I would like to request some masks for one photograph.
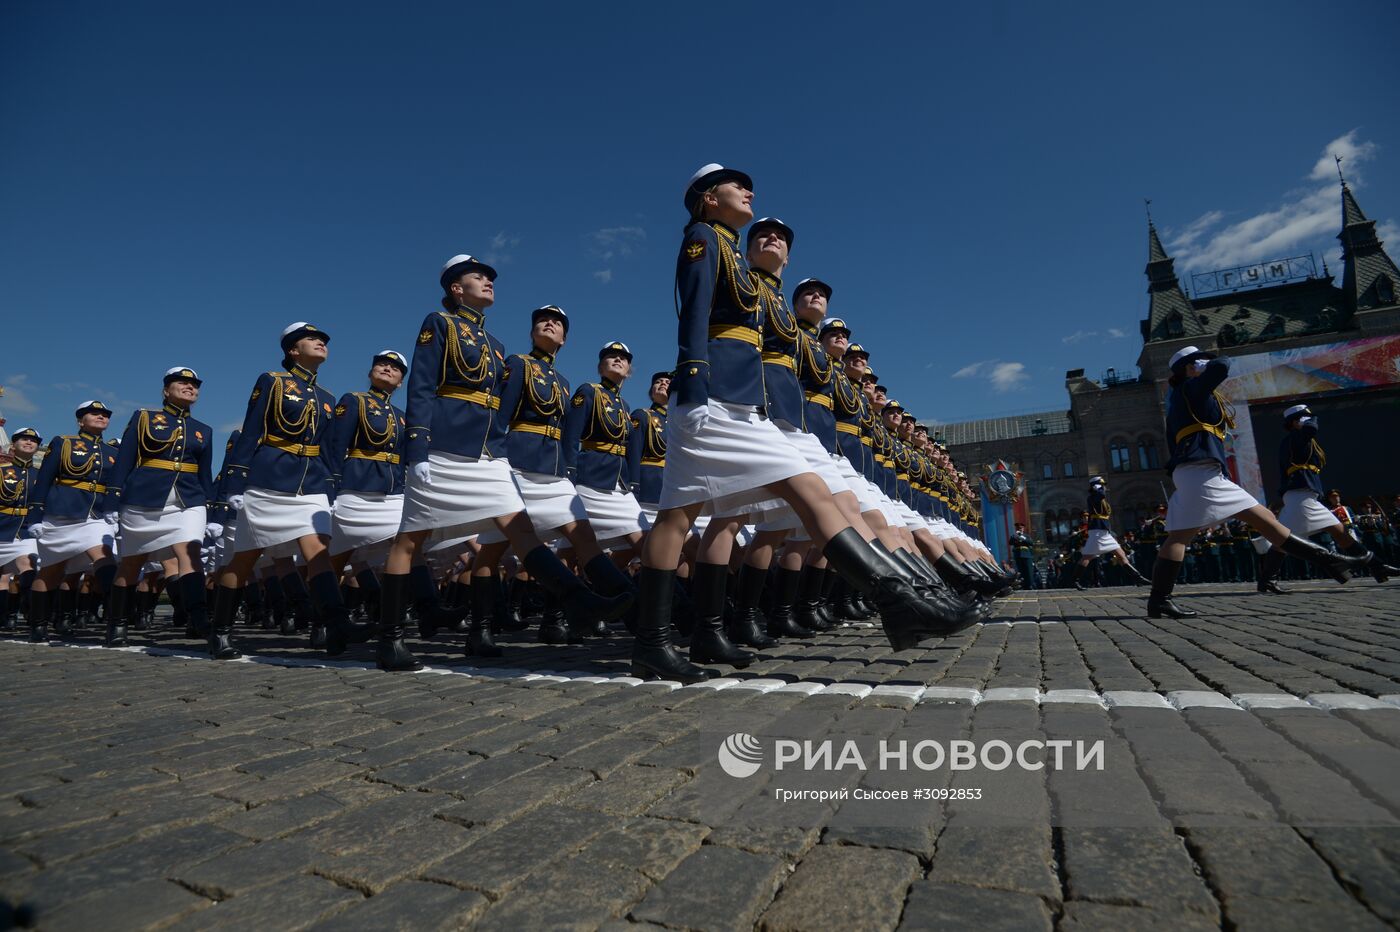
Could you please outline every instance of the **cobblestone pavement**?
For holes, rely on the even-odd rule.
[[[414,676],[368,670],[368,647],[327,666],[276,633],[239,632],[255,662],[218,663],[178,656],[193,646],[166,632],[136,634],[142,646],[121,651],[1,641],[4,755],[0,769],[0,899],[27,907],[41,928],[588,928],[648,924],[677,928],[854,929],[1380,929],[1400,925],[1400,588],[1357,580],[1345,587],[1299,586],[1289,598],[1261,598],[1234,586],[1182,587],[1183,600],[1204,613],[1193,621],[1146,621],[1141,590],[1022,594],[1001,604],[1000,620],[917,650],[892,653],[875,628],[850,628],[767,652],[753,667],[701,688],[629,680],[622,638],[572,649],[513,643],[495,669],[467,661],[445,640],[421,652],[433,669]],[[1076,742],[1063,767],[993,769],[992,745],[1049,739]],[[919,768],[928,757],[887,755],[929,741],[951,750],[960,738],[983,750],[974,769]],[[752,776],[731,776],[718,751],[737,732],[758,752]],[[780,760],[784,749],[831,740],[830,767]],[[1079,751],[1101,740],[1102,753],[1077,770]]]

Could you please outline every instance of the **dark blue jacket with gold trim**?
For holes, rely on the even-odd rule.
[[[835,364],[825,353],[817,336],[818,330],[816,325],[801,320],[797,358],[797,375],[803,394],[805,409],[803,427],[817,437],[829,453],[838,453],[836,420],[834,410]]]
[[[12,462],[0,465],[0,541],[15,541],[24,537],[28,526],[32,524],[30,503],[33,489],[38,480],[39,470],[32,465],[32,461],[22,461],[15,457]]]
[[[1312,418],[1304,418],[1297,427],[1287,432],[1280,445],[1279,460],[1281,479],[1279,490],[1280,496],[1290,490],[1307,489],[1321,496],[1324,490],[1320,477],[1321,469],[1326,465],[1326,456],[1316,439],[1318,431],[1316,420]]]
[[[765,404],[763,363],[760,352],[762,323],[759,290],[737,245],[738,234],[722,223],[695,221],[687,225],[677,262],[678,338],[678,359],[671,397],[674,404],[685,406],[704,403],[711,398],[732,404],[759,407]]]
[[[566,467],[576,485],[611,492],[627,479],[627,447],[630,424],[630,417],[618,387],[605,380],[599,383],[584,383],[573,395],[564,420],[563,442]]]
[[[858,386],[842,373],[834,373],[832,380],[835,426],[839,451],[844,455],[858,473],[868,480],[873,480],[872,439],[867,429],[872,420],[865,397]]]
[[[505,345],[486,331],[484,313],[460,304],[454,311],[429,314],[423,321],[414,351],[406,397],[407,423],[406,452],[410,466],[427,461],[430,451],[469,457],[505,457],[506,418],[499,416],[501,384],[505,366]]]
[[[553,355],[536,348],[527,355],[512,355],[507,359],[501,396],[501,420],[509,425],[506,440],[506,455],[513,469],[553,476],[565,476],[566,464],[562,441],[565,399],[569,397],[570,386],[566,378],[555,368]]]
[[[1091,488],[1086,503],[1086,509],[1089,515],[1088,528],[1092,530],[1112,531],[1111,520],[1112,509],[1106,493],[1096,488]]]
[[[1203,373],[1169,389],[1166,404],[1166,426],[1168,438],[1172,445],[1172,455],[1167,465],[1169,473],[1182,463],[1218,462],[1224,475],[1227,458],[1224,441],[1227,431],[1234,427],[1232,409],[1216,389],[1228,378],[1230,359],[1220,356],[1208,362]]]
[[[329,443],[334,483],[337,491],[396,495],[403,494],[406,468],[403,461],[404,436],[406,425],[405,413],[391,404],[391,394],[372,388],[366,391],[345,393],[336,405]]]
[[[241,494],[250,487],[295,494],[335,494],[331,478],[334,471],[329,441],[333,417],[334,396],[316,383],[316,374],[300,366],[292,366],[288,371],[274,370],[260,374],[251,395],[240,435],[224,466],[221,492],[228,496]]]
[[[77,435],[58,436],[51,440],[30,496],[30,521],[35,522],[46,519],[90,519],[118,509],[120,501],[117,495],[108,495],[107,482],[113,472],[116,463],[117,451],[105,444],[99,436],[80,431]]]
[[[188,410],[166,402],[161,408],[139,409],[133,413],[123,434],[114,470],[107,484],[110,494],[120,494],[121,505],[145,509],[163,509],[173,490],[180,508],[203,507],[213,498],[212,464],[213,432],[209,425],[190,416]]]
[[[665,460],[667,448],[665,434],[667,418],[667,405],[653,404],[647,408],[635,410],[632,414],[627,446],[628,468],[628,484],[641,504],[659,504],[664,476]]]
[[[769,419],[783,421],[798,429],[804,428],[804,396],[796,374],[798,345],[800,334],[797,318],[787,304],[780,279],[760,269],[752,269],[751,279],[758,288],[762,307],[762,352],[766,413]]]

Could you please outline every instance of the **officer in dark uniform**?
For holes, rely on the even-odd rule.
[[[650,406],[632,411],[627,448],[628,470],[628,484],[647,518],[647,528],[654,521],[660,497],[666,453],[665,427],[667,422],[669,394],[672,372],[655,372],[651,378],[649,390]]]
[[[1026,526],[1022,523],[1016,523],[1014,532],[1009,539],[1009,546],[1012,552],[1013,560],[1028,589],[1039,589],[1040,587],[1035,570],[1034,561],[1034,545],[1032,540],[1026,532]]]
[[[37,549],[28,529],[32,523],[29,504],[33,489],[38,477],[38,470],[33,464],[33,457],[43,440],[34,429],[26,427],[12,435],[8,461],[0,465],[0,624],[7,630],[13,630],[14,622],[11,611],[27,598],[35,575],[34,558]],[[16,604],[10,604],[9,581],[12,574],[16,576],[18,589]]]
[[[109,645],[125,643],[130,593],[140,580],[141,569],[149,554],[170,550],[175,555],[178,578],[166,582],[169,589],[179,588],[182,608],[197,631],[206,630],[205,579],[201,548],[207,523],[208,503],[213,500],[212,455],[215,444],[212,427],[192,416],[191,411],[203,382],[190,367],[174,367],[163,375],[164,400],[160,408],[138,409],[131,418],[121,440],[116,465],[108,485],[110,493],[120,494],[122,506],[121,556],[106,607],[106,640]]]
[[[1255,553],[1252,543],[1252,535],[1248,526],[1242,521],[1233,518],[1227,526],[1231,543],[1238,581],[1250,582],[1255,580]]]
[[[68,561],[81,556],[91,560],[100,594],[108,592],[116,572],[111,543],[118,520],[119,498],[107,495],[107,482],[116,463],[116,452],[103,443],[102,435],[110,423],[111,410],[99,400],[86,401],[75,412],[79,429],[76,434],[54,437],[50,443],[30,495],[30,533],[39,540],[38,553],[41,567],[30,589],[30,641],[46,640],[48,620],[53,613],[58,588]],[[61,616],[55,632],[62,638],[69,633]]]

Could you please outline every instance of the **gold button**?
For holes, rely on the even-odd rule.
[[[697,375],[698,369],[694,367],[689,369],[689,375]]]

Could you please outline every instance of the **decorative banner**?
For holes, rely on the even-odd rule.
[[[1002,459],[993,464],[987,464],[980,482],[983,541],[999,562],[1010,560],[1009,539],[1017,522],[1026,523],[1028,511],[1024,474],[1013,470]]]
[[[1400,383],[1400,335],[1390,335],[1231,358],[1231,376],[1222,387],[1222,393],[1235,403],[1237,424],[1227,442],[1228,470],[1238,483],[1262,502],[1267,501],[1249,408],[1250,403],[1267,403],[1295,400],[1301,402],[1314,396],[1386,387]]]

